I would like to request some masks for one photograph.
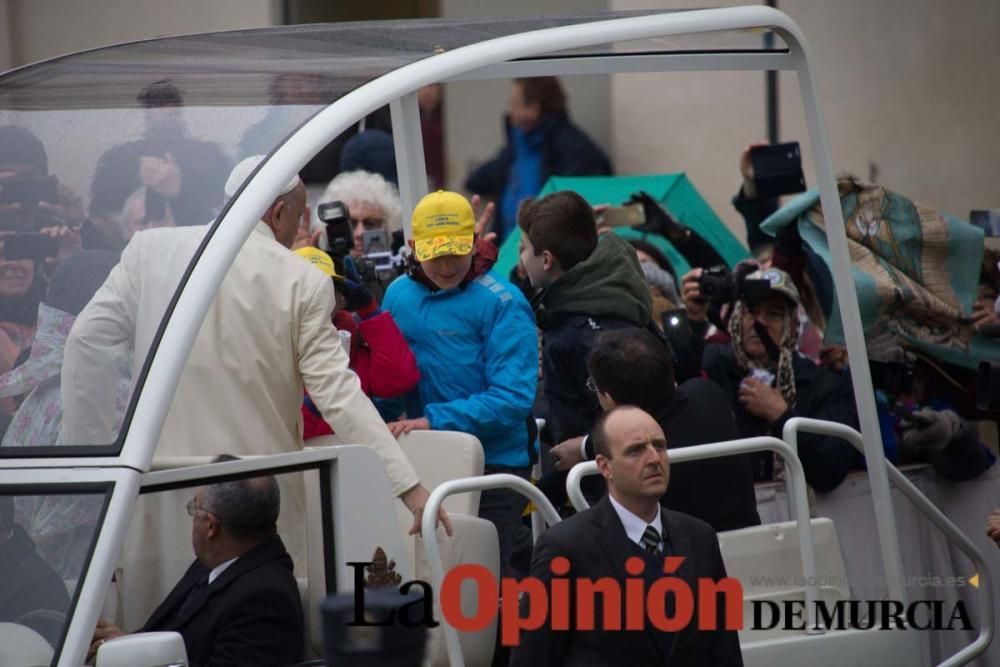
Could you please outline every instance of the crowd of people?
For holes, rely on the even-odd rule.
[[[385,463],[395,493],[415,514],[415,530],[428,495],[394,439],[417,430],[461,431],[479,438],[487,474],[508,473],[527,479],[539,458],[545,473],[537,484],[565,515],[573,514],[564,489],[568,469],[594,459],[602,474],[584,482],[593,508],[543,536],[532,553],[523,497],[509,489],[483,492],[479,512],[497,528],[503,573],[545,576],[555,554],[588,563],[585,576],[613,576],[616,565],[591,553],[602,538],[623,558],[685,555],[703,577],[726,577],[713,533],[760,524],[754,484],[783,479],[784,464],[772,454],[737,455],[669,465],[670,449],[781,433],[793,417],[809,417],[859,427],[845,347],[822,343],[831,314],[830,275],[792,224],[771,237],[762,222],[778,209],[778,200],[758,197],[749,150],[738,161],[743,182],[732,203],[745,220],[751,259],[729,267],[713,246],[644,191],[619,204],[640,207],[647,240],[626,241],[605,224],[603,211],[571,190],[537,196],[550,175],[611,175],[611,161],[572,121],[559,80],[543,77],[512,82],[505,147],[465,181],[471,195],[434,191],[406,213],[400,204],[388,128],[368,127],[340,145],[322,200],[345,203],[353,248],[340,255],[310,223],[303,180],[294,178],[268,207],[230,270],[197,338],[161,436],[159,455],[259,454],[289,451],[329,433],[373,447]],[[63,185],[33,200],[0,202],[0,420],[4,447],[106,444],[116,439],[129,398],[173,293],[209,222],[264,158],[247,152],[231,167],[221,148],[189,137],[180,118],[181,92],[163,80],[143,89],[137,101],[148,110],[143,138],[110,149],[98,159],[87,210]],[[269,637],[292,648],[281,659],[295,660],[301,645],[301,613],[288,570],[301,551],[302,489],[287,488],[280,519],[274,480],[249,480],[201,490],[191,505],[197,559],[144,628],[181,630],[191,654],[206,664],[241,643],[262,652],[253,623],[277,627],[273,618],[242,619],[246,633],[221,637],[230,615],[245,612],[260,580],[272,581],[270,597],[300,621]],[[887,457],[899,463],[928,463],[944,478],[958,482],[981,475],[995,460],[972,423],[979,419],[968,371],[913,348],[872,357],[877,402]],[[586,651],[635,665],[682,653],[700,664],[741,664],[734,633],[653,638],[648,645],[627,646],[541,631],[530,633],[511,664],[574,664]],[[88,545],[75,524],[98,520],[94,510],[71,498],[0,506],[0,531],[26,550],[28,532],[44,566],[64,576]],[[807,482],[815,493],[830,493],[865,462],[849,443],[833,436],[803,434],[797,445]],[[45,146],[24,128],[0,126],[0,193],[16,181],[50,178]],[[982,336],[1000,323],[1000,251],[987,248],[969,326]],[[392,250],[406,262],[372,286],[366,232],[400,232],[408,218],[410,237]],[[203,578],[238,602],[199,612],[187,605]],[[495,271],[499,243],[519,233],[518,264],[509,276]],[[421,95],[431,133],[440,121],[440,87]],[[680,276],[652,238],[668,241],[693,268]],[[148,550],[164,539],[155,518],[136,543]],[[102,621],[93,648],[125,631]],[[301,95],[302,81],[281,79],[274,94]],[[48,609],[67,605],[59,592],[46,591]],[[250,523],[240,514],[247,506],[264,508]],[[1000,539],[995,517],[989,534]]]

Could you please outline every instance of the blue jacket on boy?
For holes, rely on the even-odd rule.
[[[483,445],[486,465],[520,467],[529,466],[527,421],[535,399],[538,370],[537,327],[529,305],[519,291],[491,270],[457,288],[433,291],[426,285],[408,276],[398,278],[388,288],[382,306],[392,315],[414,353],[422,378],[417,389],[423,413],[433,429],[461,431],[477,436]]]

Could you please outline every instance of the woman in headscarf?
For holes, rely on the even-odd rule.
[[[745,280],[765,280],[770,284],[766,293],[751,299],[744,295],[735,304],[727,325],[731,343],[707,345],[702,364],[706,376],[721,386],[730,398],[742,438],[769,435],[781,438],[784,424],[793,417],[807,417],[837,422],[857,428],[852,388],[848,377],[821,367],[797,353],[799,293],[788,274],[778,269],[751,272]],[[852,446],[839,438],[802,434],[799,441],[799,455],[805,470],[806,480],[816,491],[830,491],[841,483],[857,458]],[[755,457],[755,476],[757,480],[772,479],[775,470],[774,457],[769,454]]]
[[[37,305],[37,329],[26,361],[0,377],[0,398],[24,397],[3,437],[2,446],[53,446],[57,444],[62,415],[60,376],[65,342],[76,317],[102,284],[118,259],[116,253],[100,250],[85,250],[68,257],[55,269],[44,300]],[[100,499],[85,495],[62,496],[25,496],[17,499],[17,518],[34,539],[40,555],[64,577],[71,579],[79,576],[93,533],[93,527],[102,506]],[[118,392],[118,414],[123,415],[129,392],[128,369],[123,369]]]

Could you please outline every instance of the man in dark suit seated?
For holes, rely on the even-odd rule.
[[[726,574],[715,532],[706,522],[661,507],[659,501],[669,483],[666,437],[656,420],[635,406],[619,406],[600,416],[591,433],[598,466],[608,485],[608,494],[593,507],[555,525],[538,537],[530,572],[550,589],[553,577],[551,565],[554,558],[563,557],[569,560],[569,580],[613,578],[625,589],[625,578],[645,577],[645,591],[663,576],[665,562],[683,559],[672,575],[691,590],[694,604],[690,622],[675,633],[656,629],[651,609],[645,609],[644,630],[607,629],[614,626],[626,628],[629,621],[622,608],[620,619],[607,615],[606,596],[594,596],[594,630],[576,630],[581,597],[571,592],[569,630],[554,630],[551,614],[539,629],[522,633],[520,644],[514,649],[511,665],[581,666],[586,665],[693,665],[717,667],[743,665],[736,630],[725,630],[726,603],[741,605],[743,600],[731,601],[732,596],[717,596],[716,629],[700,630],[699,580],[724,580]],[[670,619],[683,616],[674,595],[666,595],[663,609],[654,615]],[[629,575],[625,563],[636,556],[646,565],[641,575]]]
[[[293,569],[293,563],[276,531],[280,505],[279,487],[273,476],[219,483],[200,488],[186,507],[193,520],[192,539],[196,560],[139,632],[176,631],[183,636],[190,667],[228,667],[289,665],[300,659],[304,642],[303,612]],[[94,656],[100,644],[125,632],[103,620],[97,626],[89,655]]]

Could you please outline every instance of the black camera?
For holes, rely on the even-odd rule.
[[[53,237],[38,233],[14,233],[3,237],[0,253],[4,259],[12,261],[27,259],[38,261],[51,257],[56,257],[58,253],[58,241]]]
[[[353,232],[350,222],[350,212],[348,206],[339,200],[320,204],[317,210],[318,219],[325,224],[330,254],[334,261],[337,272],[341,276],[345,275],[344,271],[343,260],[354,247]]]
[[[752,267],[744,273],[734,274],[722,265],[703,270],[698,283],[703,302],[707,301],[720,304],[731,303],[738,300],[750,301],[757,300],[767,297],[770,292],[770,282],[765,279],[747,279],[745,276],[753,271]]]

